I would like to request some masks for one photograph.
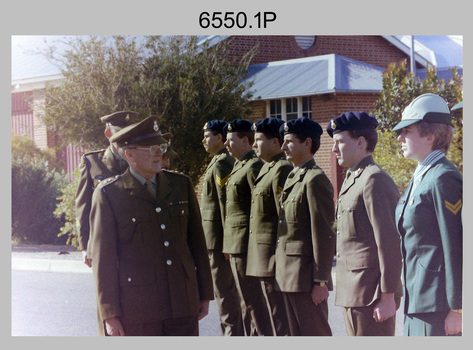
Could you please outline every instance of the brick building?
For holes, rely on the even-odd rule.
[[[254,94],[252,120],[257,120],[271,115],[286,120],[304,116],[312,118],[325,127],[330,119],[350,110],[370,110],[382,89],[382,73],[390,63],[410,59],[410,48],[400,37],[383,35],[352,35],[292,36],[203,36],[202,41],[210,41],[211,45],[216,45],[223,40],[231,40],[229,58],[239,59],[254,46],[258,44],[258,49],[251,63],[250,72],[247,78],[254,82]],[[40,148],[55,146],[58,135],[50,135],[43,125],[39,122],[37,104],[44,103],[44,99],[39,92],[48,83],[55,84],[62,78],[58,72],[50,71],[19,78],[12,74],[12,133],[17,134],[28,134]],[[324,132],[321,148],[316,155],[316,161],[324,170],[332,181],[335,188],[339,190],[341,183],[341,170],[331,152],[332,140]],[[70,145],[59,152],[59,156],[65,164],[67,173],[71,173],[77,166],[82,150]],[[421,52],[416,53],[416,69],[423,69],[433,60],[426,54],[429,50],[423,46]],[[34,96],[33,103],[25,103],[25,98]],[[17,62],[12,55],[12,67]],[[38,64],[31,64],[35,67],[42,67]]]

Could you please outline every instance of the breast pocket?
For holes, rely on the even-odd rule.
[[[189,213],[188,201],[179,201],[170,203],[169,209],[170,213],[170,225],[177,225],[179,230],[183,232],[187,232],[187,228]]]
[[[135,244],[139,243],[143,244],[143,232],[150,227],[151,223],[151,219],[149,213],[145,212],[137,212],[133,213],[129,213],[128,215],[122,215],[117,218],[118,222],[118,243],[125,245],[133,243]]]
[[[364,221],[361,216],[362,216],[364,212],[363,207],[363,203],[359,203],[358,201],[342,201],[342,205],[338,209],[338,213],[341,218],[341,230],[345,236],[353,238],[357,237],[357,230],[361,233],[365,231],[365,227]]]

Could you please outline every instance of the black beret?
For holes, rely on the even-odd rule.
[[[326,129],[331,138],[336,133],[348,130],[371,129],[376,129],[378,123],[375,117],[371,116],[365,112],[359,112],[352,111],[341,114],[337,117],[332,119],[328,124]]]
[[[107,123],[117,127],[121,127],[122,128],[130,125],[137,122],[138,116],[139,116],[137,112],[129,111],[120,111],[102,117],[100,118],[103,123]]]
[[[314,137],[322,135],[323,130],[319,123],[313,120],[306,117],[302,117],[285,122],[280,128],[280,133],[282,136],[286,134],[291,134],[291,133],[295,134],[299,137]]]
[[[270,136],[274,138],[278,138],[280,137],[279,130],[282,124],[284,124],[284,121],[280,119],[271,117],[267,117],[254,123],[252,127],[252,130],[256,132],[261,132],[269,134]]]
[[[226,131],[225,133],[224,129],[227,124],[227,122],[220,120],[213,120],[206,123],[203,128],[203,131],[210,131],[222,134],[223,135],[225,135]]]
[[[111,142],[116,142],[119,147],[134,145],[141,145],[145,146],[165,143],[169,143],[167,139],[163,137],[158,124],[159,118],[156,116],[150,116],[142,121],[126,127],[114,134],[110,139]]]
[[[253,123],[247,120],[240,119],[236,119],[226,125],[224,129],[226,133],[231,132],[250,132],[254,131],[252,129]]]

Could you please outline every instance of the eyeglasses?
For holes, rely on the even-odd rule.
[[[147,150],[149,151],[151,155],[153,155],[157,154],[160,149],[162,153],[165,153],[167,151],[168,147],[168,143],[162,143],[164,144],[154,145],[153,145],[149,147],[133,147],[130,149]]]

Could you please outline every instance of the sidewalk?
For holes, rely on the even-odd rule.
[[[92,269],[85,265],[82,260],[82,253],[72,246],[38,245],[25,245],[11,246],[11,270],[18,270],[40,271],[61,272],[92,273]]]

